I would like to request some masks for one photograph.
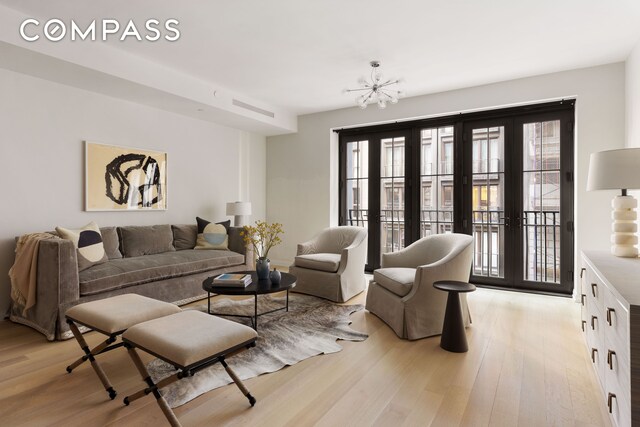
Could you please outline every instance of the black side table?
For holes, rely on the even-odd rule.
[[[440,347],[448,351],[461,353],[468,351],[468,346],[460,302],[459,293],[476,291],[476,286],[465,282],[444,280],[434,282],[433,286],[437,289],[448,292],[447,304],[443,326]]]

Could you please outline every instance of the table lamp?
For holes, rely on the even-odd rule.
[[[638,244],[636,214],[637,200],[632,196],[627,195],[627,189],[640,189],[640,148],[629,148],[604,151],[591,154],[587,184],[587,191],[612,189],[621,190],[621,194],[612,199],[612,222],[611,250],[612,254],[621,257],[638,257]]]
[[[234,216],[234,226],[239,227],[246,225],[246,220],[249,215],[251,215],[251,202],[235,201],[237,202],[230,202],[226,204],[226,215],[230,216]]]

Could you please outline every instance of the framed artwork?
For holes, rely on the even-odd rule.
[[[155,211],[167,209],[167,153],[163,152],[101,144],[85,141],[85,211]]]

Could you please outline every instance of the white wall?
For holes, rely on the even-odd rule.
[[[632,51],[626,61],[626,117],[626,147],[640,147],[640,41]]]
[[[602,66],[556,73],[447,92],[404,99],[382,111],[371,105],[368,109],[350,108],[299,117],[298,134],[267,137],[267,220],[282,222],[286,232],[283,244],[275,248],[270,258],[276,263],[289,263],[295,254],[297,243],[307,240],[320,230],[336,222],[337,140],[329,129],[352,125],[436,115],[565,97],[577,97],[576,111],[575,184],[577,256],[582,248],[609,248],[610,192],[585,192],[589,156],[591,152],[624,146],[625,129],[625,63],[617,63]]]
[[[629,55],[625,63],[626,93],[626,134],[625,147],[640,147],[640,40]],[[630,191],[630,195],[640,198],[640,190]],[[640,230],[638,234],[640,237]]]
[[[116,225],[143,225],[173,223],[195,223],[195,215],[217,221],[226,220],[225,202],[237,200],[250,200],[253,206],[253,219],[263,219],[265,215],[265,170],[266,146],[265,137],[78,89],[4,70],[0,70],[0,279],[0,314],[5,313],[9,302],[10,287],[7,273],[14,259],[14,236],[30,232],[50,230],[56,226],[79,227],[93,220],[101,226]],[[168,210],[163,212],[83,212],[84,170],[83,140],[168,151]]]

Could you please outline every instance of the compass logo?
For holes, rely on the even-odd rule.
[[[124,41],[131,39],[142,41],[155,42],[163,39],[170,42],[176,41],[180,38],[179,23],[178,19],[169,19],[162,21],[155,19],[149,19],[139,26],[131,19],[124,26],[116,19],[93,20],[89,25],[83,27],[72,20],[68,23],[56,18],[50,19],[43,23],[36,19],[30,17],[22,22],[19,29],[21,37],[27,42],[35,42],[43,37],[52,42],[58,42],[66,38],[72,41],[107,41],[114,38]]]

